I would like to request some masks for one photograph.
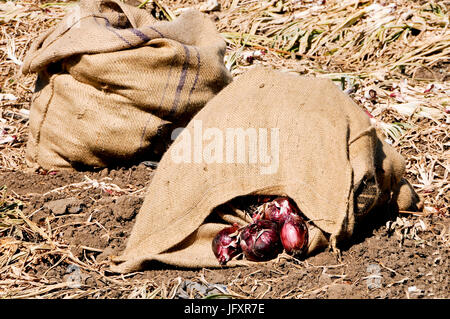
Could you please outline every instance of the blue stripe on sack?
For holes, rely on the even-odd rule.
[[[97,18],[105,19],[106,29],[113,33],[119,38],[124,41],[127,45],[131,47],[133,46],[127,39],[123,38],[120,34],[116,32],[114,28],[111,24],[109,20],[105,17],[99,16],[93,16],[96,23],[99,24],[97,20]]]
[[[155,28],[151,26],[147,26],[147,28],[148,28],[154,31],[154,32],[158,33],[159,36],[163,38],[166,38],[160,31]]]
[[[188,100],[187,104],[189,105],[191,96],[196,87],[197,81],[198,83],[200,69],[201,65],[201,61],[200,54],[197,48],[195,46],[194,49],[196,51],[197,63],[197,68],[195,77],[193,85],[189,93]]]
[[[188,48],[186,45],[182,44],[183,47],[185,51],[185,59],[182,68],[179,82],[177,87],[173,104],[169,115],[173,115],[177,109],[180,101],[180,96],[185,84],[188,69],[189,65],[190,53]]]
[[[128,29],[142,40],[142,41],[147,42],[150,40],[152,39],[145,34],[139,30],[134,28],[133,28]]]

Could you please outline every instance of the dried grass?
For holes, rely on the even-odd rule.
[[[450,135],[449,63],[450,61],[449,1],[389,1],[385,6],[371,0],[319,1],[293,1],[223,0],[221,11],[211,13],[228,46],[225,62],[235,77],[254,65],[260,64],[284,71],[313,76],[331,78],[363,108],[372,114],[374,124],[385,132],[387,141],[405,156],[407,163],[407,175],[418,193],[425,198],[425,212],[448,217],[450,208]],[[161,285],[133,274],[126,276],[110,276],[104,272],[105,263],[75,257],[68,246],[57,239],[51,229],[36,225],[22,211],[22,204],[15,195],[8,194],[4,189],[0,201],[0,298],[107,298],[119,295],[134,298],[173,298],[180,284],[180,278],[172,279]],[[0,2],[0,129],[0,170],[24,170],[24,150],[27,138],[28,116],[35,75],[21,76],[20,67],[30,43],[41,33],[59,21],[73,1],[55,2],[48,1],[18,0],[6,11],[4,2]],[[254,279],[252,275],[238,276],[229,284],[228,294],[236,298],[256,297],[263,298],[271,288],[270,280]],[[61,265],[78,267],[94,276],[99,283],[94,288],[88,285],[74,285],[72,281],[53,282],[44,275],[53,268]],[[136,1],[143,7],[156,6],[163,12],[162,18],[170,19],[187,7],[201,8],[201,1]],[[318,292],[316,288],[287,291],[281,298],[302,298]],[[39,265],[46,265],[48,269],[43,276],[35,276],[32,270]],[[87,180],[78,185],[66,185],[72,189],[85,186],[93,187],[93,181]],[[313,265],[294,261],[303,268],[318,269]],[[117,192],[113,184],[97,185]],[[449,244],[448,233],[440,236]],[[205,283],[205,278],[198,277],[198,283]],[[281,279],[285,274],[281,271],[277,275]],[[333,281],[344,280],[338,276]]]

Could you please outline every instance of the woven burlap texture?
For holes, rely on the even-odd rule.
[[[127,165],[129,161],[138,157],[151,158],[160,156],[165,150],[173,126],[185,125],[207,102],[233,79],[224,64],[225,43],[208,17],[194,10],[187,11],[171,22],[156,20],[149,12],[126,4],[118,0],[81,0],[79,7],[34,42],[25,59],[23,69],[24,74],[35,72],[39,74],[30,112],[30,131],[26,158],[30,166],[48,169],[58,169],[82,166],[101,167],[116,165]]]

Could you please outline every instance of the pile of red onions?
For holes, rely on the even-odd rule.
[[[225,228],[216,235],[212,243],[212,249],[220,264],[224,265],[230,260],[241,253],[249,260],[254,261],[266,261],[275,258],[283,249],[286,253],[294,255],[300,255],[305,253],[308,243],[308,229],[297,208],[287,197],[279,197],[271,201],[260,206],[253,216],[253,222],[245,227],[239,228],[236,224],[231,227]]]

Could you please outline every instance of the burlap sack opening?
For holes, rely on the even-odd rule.
[[[116,165],[126,166],[139,157],[159,158],[171,141],[170,135],[174,127],[183,126],[216,94],[233,79],[223,64],[225,43],[210,20],[202,14],[193,10],[184,13],[172,22],[158,21],[147,12],[117,0],[81,0],[79,8],[34,42],[24,61],[23,73],[35,72],[39,74],[30,114],[30,131],[26,159],[31,166],[47,169],[58,169],[74,167],[102,167]]]
[[[405,207],[413,203],[415,194],[412,188],[403,191],[404,159],[392,147],[381,140],[364,112],[330,80],[295,76],[265,69],[256,68],[246,73],[225,88],[196,115],[163,156],[139,213],[123,254],[113,258],[112,272],[128,272],[140,269],[146,261],[156,261],[183,267],[220,267],[211,250],[211,242],[216,233],[232,222],[244,224],[249,222],[249,218],[232,210],[217,212],[217,208],[237,197],[249,195],[281,195],[291,197],[314,227],[310,229],[309,254],[329,245],[338,252],[338,245],[351,239],[358,224],[364,223],[364,218],[369,211],[390,201],[399,199],[397,193],[403,193],[403,202],[397,202],[399,206]],[[216,155],[227,151],[227,145],[220,144],[220,135],[225,136],[227,129],[240,129],[249,134],[254,131],[260,133],[258,145],[262,145],[257,161],[251,160],[250,136],[246,145],[247,157],[245,161],[238,161],[237,151],[229,161]],[[244,260],[232,260],[227,266],[250,264]],[[197,132],[205,132],[199,143]],[[210,221],[218,218],[219,222]]]

